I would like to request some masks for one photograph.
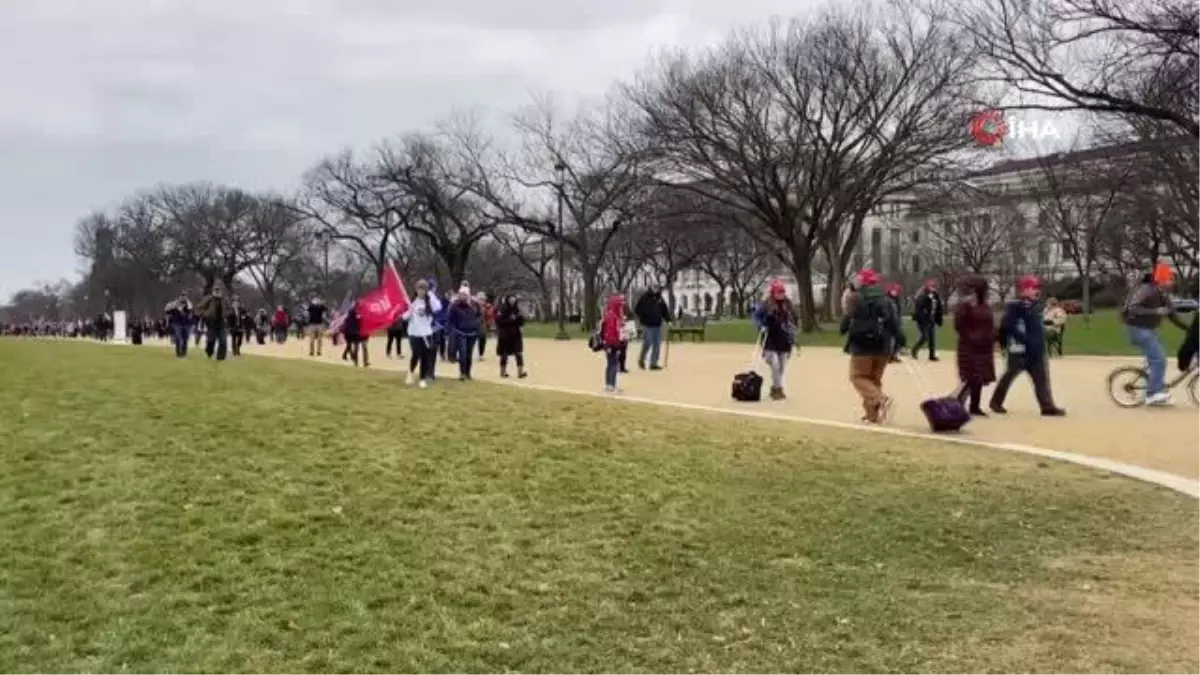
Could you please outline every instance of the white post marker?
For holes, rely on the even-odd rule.
[[[114,343],[123,344],[127,342],[127,313],[121,310],[113,311],[112,320],[113,318],[113,333],[112,340]]]

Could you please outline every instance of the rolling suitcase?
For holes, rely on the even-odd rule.
[[[922,374],[906,358],[903,362],[909,372],[917,381],[926,398],[920,404],[920,408],[933,432],[940,433],[957,432],[969,422],[971,417],[961,400],[961,396],[963,389],[962,384],[947,396],[935,396],[931,395],[926,381]]]
[[[757,402],[761,400],[761,392],[764,380],[754,369],[760,359],[763,338],[761,333],[755,346],[747,371],[735,374],[732,381],[731,395],[734,400],[742,402]]]

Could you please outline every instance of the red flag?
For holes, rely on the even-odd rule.
[[[361,297],[357,302],[357,307],[360,318],[360,330],[362,335],[367,336],[391,326],[409,308],[409,300],[401,278],[391,261],[384,270],[380,285],[377,289]]]

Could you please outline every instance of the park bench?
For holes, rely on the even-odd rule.
[[[676,322],[668,326],[667,337],[668,341],[677,336],[681,341],[684,336],[690,336],[693,342],[698,341],[705,341],[705,334],[707,323],[707,317],[701,316],[693,316],[685,315]]]

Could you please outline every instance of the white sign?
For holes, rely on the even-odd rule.
[[[113,334],[112,338],[115,343],[123,343],[127,341],[127,312],[119,310],[113,312]]]

